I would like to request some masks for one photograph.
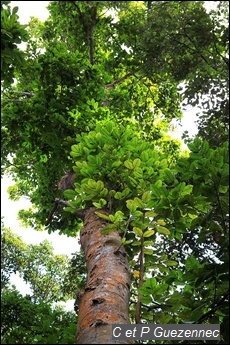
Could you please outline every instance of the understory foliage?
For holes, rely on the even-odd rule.
[[[165,324],[182,323],[205,323],[220,324],[221,336],[219,343],[228,343],[228,236],[229,232],[228,217],[229,166],[228,133],[228,1],[218,1],[212,10],[206,8],[203,1],[54,1],[49,4],[49,18],[43,23],[33,17],[27,27],[20,25],[16,9],[10,9],[10,2],[2,1],[2,125],[1,129],[2,174],[8,174],[15,182],[9,189],[10,199],[17,200],[24,195],[31,200],[31,209],[19,211],[19,218],[25,227],[77,237],[82,224],[81,219],[76,218],[76,212],[93,206],[97,208],[97,215],[109,223],[103,230],[104,235],[118,229],[128,256],[132,277],[130,305],[130,319],[133,324],[139,318],[140,322]],[[86,273],[83,253],[77,252],[70,258],[54,255],[50,244],[46,242],[36,246],[26,244],[3,226],[2,251],[2,343],[74,344],[77,317],[71,312],[65,312],[54,303],[74,297],[76,314],[78,310],[77,297],[84,285]],[[197,136],[193,138],[184,133],[188,148],[182,151],[181,141],[171,138],[172,120],[179,122],[186,104],[199,107]],[[56,186],[64,170],[72,169],[75,174],[75,190],[65,190],[64,196]],[[17,272],[30,287],[31,295],[22,296],[10,283],[10,276]],[[67,208],[59,205],[48,224],[47,220],[56,197],[69,202]],[[22,52],[16,44],[27,41],[26,49]],[[104,208],[108,210],[106,214],[100,211]]]

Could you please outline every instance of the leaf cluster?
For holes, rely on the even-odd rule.
[[[23,242],[21,238],[8,229],[3,226],[1,246],[2,244],[2,271],[1,282],[3,287],[7,287],[9,285],[11,276],[14,273],[18,273],[19,275],[31,290],[31,300],[34,304],[41,300],[45,303],[51,304],[52,302],[64,301],[73,296],[73,292],[74,288],[72,286],[72,291],[64,290],[63,286],[69,274],[70,267],[70,263],[64,255],[54,255],[52,245],[46,240],[38,245],[28,245]]]
[[[1,78],[4,87],[9,87],[13,82],[13,77],[15,77],[15,73],[23,70],[26,56],[24,52],[18,48],[18,44],[22,42],[26,42],[29,38],[28,34],[26,30],[26,25],[21,25],[18,20],[19,18],[17,14],[18,10],[18,7],[14,7],[12,11],[9,5],[10,1],[1,1]]]
[[[2,294],[1,303],[1,340],[2,344],[51,344],[73,344],[75,340],[76,318],[74,314],[70,312],[66,312],[57,309],[53,310],[51,306],[41,300],[37,304],[33,303],[28,295],[23,297],[15,288],[5,290]]]

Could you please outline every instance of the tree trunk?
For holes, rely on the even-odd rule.
[[[84,223],[80,233],[81,244],[85,254],[86,258],[87,271],[88,273],[86,286],[79,299],[78,327],[76,336],[77,344],[119,344],[133,343],[129,341],[112,340],[112,324],[130,324],[129,317],[130,277],[128,262],[124,248],[121,244],[121,239],[117,231],[102,236],[101,231],[108,223],[103,219],[98,217],[95,213],[96,208],[91,208],[85,211]],[[101,213],[109,213],[105,210],[100,210]]]

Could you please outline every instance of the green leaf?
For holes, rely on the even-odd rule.
[[[141,244],[141,242],[139,241],[134,241],[130,244],[133,246],[140,246]]]
[[[135,200],[126,200],[126,205],[128,209],[129,209],[131,213],[135,212],[137,206],[136,205],[134,201]]]
[[[98,167],[100,167],[102,164],[102,160],[100,156],[96,156],[96,162]]]
[[[191,314],[189,319],[195,323],[198,322],[198,321],[203,314],[203,310],[199,310],[195,309],[197,310],[193,310]]]
[[[137,227],[133,227],[133,232],[140,237],[142,237],[143,233],[142,229],[141,229]]]
[[[144,283],[144,287],[146,288],[150,288],[152,290],[156,287],[157,283],[157,282],[155,278],[148,278]],[[149,292],[147,289],[148,293],[146,294],[149,294]]]
[[[104,185],[103,181],[99,181],[101,180],[97,181],[96,185],[96,189],[99,193],[102,189],[103,191]]]
[[[42,155],[40,157],[40,162],[42,162],[46,163],[48,160],[48,158],[46,154]]]
[[[168,290],[169,287],[168,284],[157,284],[155,288],[153,290],[153,294],[161,294]]]
[[[166,235],[170,235],[170,231],[166,228],[161,226],[158,226],[155,228],[158,233]]]
[[[81,145],[75,145],[77,144],[73,145],[72,144],[71,150],[72,148],[71,155],[72,156],[75,158],[82,155],[83,150],[82,149]]]
[[[134,202],[136,206],[136,207],[143,208],[145,207],[145,205],[142,200],[137,197],[134,198]]]
[[[132,178],[134,177],[128,176],[129,179],[133,187],[136,187],[138,185],[138,181],[137,183],[136,179]]]
[[[144,241],[144,245],[145,247],[149,246],[153,246],[154,245],[154,241],[150,240],[146,240]]]
[[[98,208],[103,208],[107,203],[107,201],[106,200],[101,198],[99,201],[100,202],[93,202],[93,205]]]
[[[71,199],[70,200],[75,198],[76,194],[77,193],[73,190],[68,189],[64,191],[64,195],[67,199]]]
[[[123,198],[123,194],[120,192],[116,192],[114,196],[115,199],[121,200]]]
[[[149,160],[149,156],[147,151],[143,151],[142,153],[141,151],[141,156],[140,156],[142,161],[145,162],[147,162]]]
[[[133,164],[133,168],[135,171],[137,167],[138,168],[141,164],[141,160],[139,158],[135,158],[137,159],[134,159]]]
[[[133,170],[133,165],[131,161],[130,160],[126,160],[124,163],[124,166],[130,170]]]
[[[104,198],[105,197],[107,196],[109,191],[108,190],[107,188],[103,188],[100,192],[99,195]]]
[[[148,289],[144,287],[140,287],[138,290],[139,293],[144,296],[146,295],[149,296],[149,289]]]
[[[117,211],[114,215],[114,222],[118,222],[124,219],[125,217],[123,212],[121,211]]]
[[[146,213],[145,211],[145,216],[148,217],[149,217],[153,218],[157,216],[157,213],[154,211],[147,211]]]
[[[148,192],[144,192],[142,196],[142,200],[145,204],[151,200],[151,196],[150,192],[146,191]]]
[[[104,229],[101,230],[101,234],[104,235],[111,233],[116,230],[117,230],[117,226],[114,224],[110,224],[108,225],[102,228]]]
[[[144,249],[144,254],[149,255],[153,255],[153,249],[145,248]]]
[[[95,214],[99,216],[98,217],[102,218],[109,221],[110,220],[109,216],[103,213],[96,211],[95,210]]]
[[[164,264],[168,266],[178,266],[178,262],[173,260],[167,260],[163,262],[165,263]]]
[[[112,168],[116,168],[120,166],[121,166],[122,162],[120,161],[116,161],[112,163]]]
[[[149,296],[143,296],[142,294],[141,301],[142,303],[146,305],[151,304],[152,304],[152,298]]]
[[[156,223],[161,226],[163,226],[167,223],[162,219],[157,219]]]
[[[125,188],[122,192],[123,197],[127,197],[131,192],[132,191],[128,188]]]
[[[199,268],[200,266],[199,262],[196,258],[191,255],[190,255],[186,261],[186,270],[192,270],[196,268]]]
[[[68,206],[64,208],[65,213],[66,212],[69,212],[73,214],[77,213],[76,212],[76,208],[68,207]]]
[[[145,231],[143,235],[144,237],[144,238],[152,236],[155,232],[154,230],[149,230]]]
[[[165,169],[164,172],[166,181],[169,183],[173,183],[174,181],[174,177],[171,171],[169,170],[171,169]]]
[[[222,193],[227,193],[229,190],[229,186],[224,186],[220,185],[218,189],[219,192]]]
[[[181,213],[179,208],[175,208],[173,211],[173,216],[175,220],[176,221],[180,220],[181,216]]]
[[[136,210],[132,212],[132,216],[137,217],[138,218],[143,216],[143,212]]]
[[[12,14],[16,14],[17,13],[19,8],[17,6],[13,8],[12,13]]]
[[[115,222],[115,216],[111,214],[109,215],[109,219],[111,222]]]
[[[114,124],[113,121],[108,121],[105,125],[106,130],[110,133],[112,133],[114,128]]]

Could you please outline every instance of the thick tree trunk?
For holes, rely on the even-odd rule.
[[[95,213],[96,208],[91,208],[85,211],[84,223],[80,234],[81,244],[86,256],[86,261],[88,274],[86,286],[79,299],[79,304],[78,327],[76,338],[78,344],[118,344],[133,343],[128,341],[126,342],[112,339],[112,324],[130,324],[128,315],[129,309],[130,285],[130,276],[128,263],[124,248],[121,244],[121,239],[117,231],[103,236],[100,231],[108,224],[105,220],[98,217]],[[99,212],[106,213],[105,209]]]

